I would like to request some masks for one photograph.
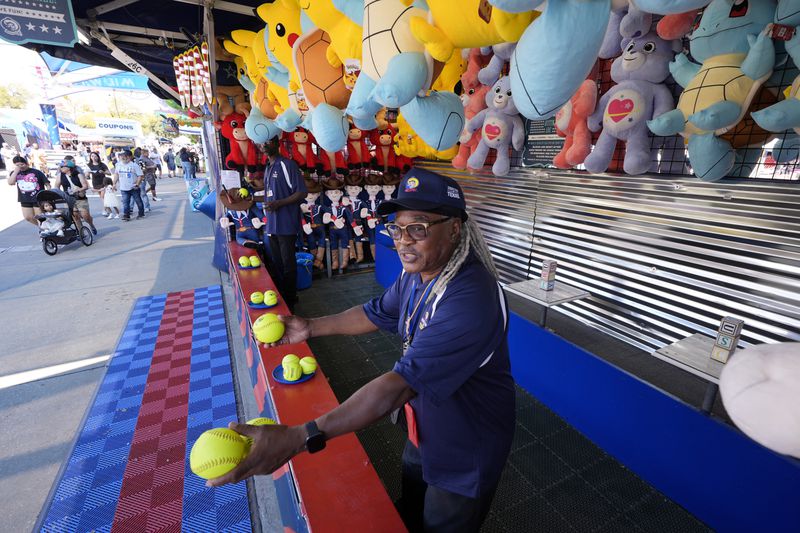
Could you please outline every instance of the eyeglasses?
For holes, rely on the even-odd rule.
[[[400,240],[402,237],[403,230],[405,230],[410,238],[415,241],[420,241],[426,239],[428,236],[428,228],[435,225],[445,222],[451,219],[453,217],[446,217],[432,222],[418,222],[402,226],[395,223],[389,223],[385,224],[385,227],[390,236],[394,240]]]

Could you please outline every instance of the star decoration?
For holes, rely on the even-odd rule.
[[[45,33],[48,33],[49,29],[47,25],[42,24],[40,27],[41,31]]]
[[[27,29],[30,31],[36,30],[35,29],[35,25],[29,22],[29,23],[26,24]]]
[[[55,34],[60,35],[62,32],[61,28],[57,27],[59,26],[54,26],[54,28],[53,29]]]

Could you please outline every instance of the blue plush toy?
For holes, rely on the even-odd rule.
[[[257,144],[264,143],[270,139],[279,135],[281,131],[277,124],[263,115],[258,106],[254,106],[251,110],[245,122],[245,130],[247,137]]]
[[[689,35],[692,58],[703,62],[702,66],[691,62],[685,54],[679,54],[669,66],[673,77],[684,89],[678,103],[678,108],[649,122],[650,130],[658,135],[666,136],[680,133],[689,139],[688,153],[695,175],[705,181],[715,181],[727,175],[735,164],[735,152],[730,143],[719,137],[737,124],[743,117],[758,89],[771,74],[775,60],[774,44],[764,29],[773,20],[776,5],[774,0],[762,0],[755,2],[736,0],[713,0],[704,11],[699,26]]]
[[[483,55],[487,55],[491,52],[493,54],[488,65],[479,70],[478,77],[480,83],[487,86],[491,86],[500,78],[504,66],[511,58],[516,47],[516,43],[502,43],[494,46],[480,49]]]
[[[762,110],[750,114],[757,124],[766,130],[776,132],[793,129],[796,133],[800,133],[800,75],[794,81],[786,99]],[[796,66],[800,65],[800,27],[800,0],[779,0],[775,16],[775,23],[794,28],[794,34],[786,44],[786,49]]]
[[[510,169],[509,152],[509,146],[513,146],[517,150],[521,150],[524,140],[524,125],[515,106],[509,78],[503,77],[497,81],[486,95],[485,100],[487,107],[474,116],[467,124],[467,131],[470,135],[480,127],[481,131],[481,139],[466,163],[469,169],[481,169],[491,148],[496,150],[496,160],[491,171],[498,176],[506,175]]]
[[[368,130],[376,128],[375,115],[382,107],[398,108],[411,126],[426,143],[437,150],[449,149],[457,142],[464,124],[463,108],[459,97],[455,94],[435,92],[425,95],[433,79],[433,64],[431,58],[426,56],[423,45],[411,34],[410,19],[415,16],[427,18],[427,12],[419,7],[407,7],[405,0],[375,0],[363,5],[363,16],[361,20],[363,30],[362,67],[346,110],[358,128]],[[358,5],[363,2],[352,0],[336,0],[337,7],[345,13],[353,13],[346,4],[355,1]]]
[[[585,159],[584,164],[589,173],[604,172],[611,161],[618,139],[626,142],[626,148],[623,167],[626,173],[634,175],[647,172],[651,164],[651,143],[646,121],[674,109],[674,100],[669,90],[663,83],[669,75],[669,65],[680,46],[679,42],[671,42],[660,39],[655,30],[638,37],[622,40],[623,53],[612,63],[611,78],[618,83],[602,96],[594,113],[588,119],[589,129],[593,131],[603,130],[591,154]]]
[[[548,2],[544,12],[525,30],[511,58],[509,75],[515,102],[521,114],[530,119],[544,119],[552,117],[575,93],[590,72],[595,62],[607,29],[611,7],[611,0],[560,0]],[[529,10],[542,2],[531,0],[527,4]],[[508,9],[508,4],[491,1],[502,9]]]

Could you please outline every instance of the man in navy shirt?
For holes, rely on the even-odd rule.
[[[489,509],[512,443],[515,421],[515,395],[508,354],[506,302],[490,255],[477,226],[468,219],[462,190],[454,180],[422,169],[412,169],[399,186],[397,199],[383,202],[378,211],[383,216],[397,212],[395,221],[386,224],[405,271],[383,295],[337,315],[313,319],[282,317],[287,329],[279,344],[300,343],[311,337],[335,334],[353,335],[366,333],[380,328],[397,332],[403,340],[403,354],[392,370],[367,384],[334,410],[302,426],[254,426],[231,424],[231,428],[256,440],[249,455],[233,472],[209,482],[215,486],[274,471],[300,451],[319,452],[329,439],[364,428],[397,409],[405,415],[409,436],[403,455],[403,496],[400,509],[410,531],[478,531]]]
[[[268,163],[264,179],[264,206],[266,221],[264,232],[265,238],[269,237],[269,246],[275,266],[281,277],[277,281],[278,289],[291,310],[296,301],[296,287],[297,267],[295,249],[298,234],[301,227],[301,216],[300,204],[305,200],[306,188],[301,172],[295,162],[280,155],[278,139],[273,139],[266,144]]]

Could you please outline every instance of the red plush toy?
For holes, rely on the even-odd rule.
[[[370,154],[366,143],[367,133],[355,126],[351,123],[348,135],[347,146],[347,161],[349,169],[362,168],[370,162]]]
[[[312,147],[315,143],[314,136],[307,130],[299,127],[290,134],[292,144],[291,153],[291,157],[298,165],[302,170],[313,170],[318,166],[318,161],[317,157],[314,153]]]
[[[230,169],[240,169],[245,166],[250,167],[254,167],[260,163],[264,163],[263,158],[259,154],[254,143],[246,136],[244,125],[246,118],[243,114],[233,113],[226,116],[222,121],[217,123],[216,127],[224,137],[230,141],[230,151],[225,160],[226,167]]]
[[[467,70],[461,76],[463,91],[461,98],[467,121],[486,108],[485,95],[492,88],[481,84],[478,78],[478,72],[488,63],[490,56],[485,56],[480,53],[480,49],[471,49]],[[457,156],[451,161],[455,169],[466,169],[468,159],[481,140],[482,130],[478,129],[470,135],[464,134],[460,140],[459,150]]]
[[[684,13],[664,16],[657,24],[657,33],[663,40],[670,40],[681,39],[691,31],[698,14],[699,10],[694,10]]]
[[[372,159],[372,163],[373,169],[385,172],[388,172],[390,168],[399,169],[396,159],[396,155],[394,150],[393,141],[396,131],[390,125],[383,129],[377,129],[370,132],[369,138],[375,149],[375,153]]]
[[[575,94],[557,113],[555,119],[556,132],[561,136],[566,138],[563,148],[552,161],[555,166],[562,169],[568,169],[583,163],[591,151],[591,133],[588,128],[587,119],[595,110],[597,98],[597,86],[593,80],[586,79]]]
[[[323,151],[320,147],[319,158],[321,165],[321,172],[324,177],[329,178],[335,173],[343,177],[347,174],[348,165],[345,156],[344,151],[339,151],[335,152]]]

